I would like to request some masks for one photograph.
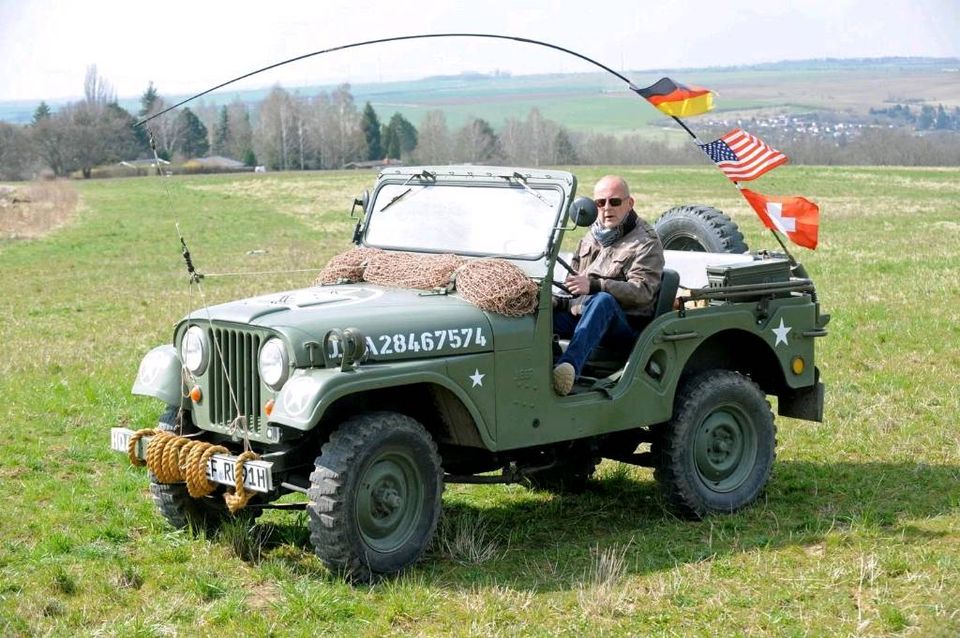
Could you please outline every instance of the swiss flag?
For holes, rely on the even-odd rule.
[[[756,212],[765,226],[782,232],[792,241],[798,245],[813,249],[817,248],[819,221],[819,209],[816,204],[802,197],[775,197],[763,195],[742,187],[740,191]]]

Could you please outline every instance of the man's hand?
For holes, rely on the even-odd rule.
[[[582,295],[589,294],[590,290],[590,281],[588,275],[574,275],[572,274],[567,276],[564,282],[565,286],[570,290],[571,294],[579,296]]]

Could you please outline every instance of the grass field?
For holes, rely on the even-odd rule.
[[[349,587],[328,574],[310,549],[302,513],[268,512],[251,531],[234,525],[207,539],[168,529],[149,500],[147,474],[108,449],[110,426],[152,426],[160,406],[129,391],[141,355],[170,338],[175,321],[201,302],[197,288],[187,287],[175,225],[178,221],[200,269],[209,273],[317,269],[349,244],[349,199],[372,182],[372,174],[345,173],[121,179],[77,184],[81,202],[71,222],[44,237],[0,244],[0,636],[391,635],[954,636],[960,634],[960,295],[960,170],[783,167],[755,187],[766,194],[809,196],[822,206],[821,246],[815,253],[798,249],[833,320],[817,354],[828,390],[824,424],[779,418],[779,454],[771,482],[760,502],[739,514],[696,522],[679,520],[665,507],[647,470],[606,462],[586,495],[560,497],[515,486],[448,486],[440,535],[425,561],[398,578],[367,587]],[[623,173],[635,187],[638,211],[649,219],[675,203],[710,203],[730,213],[745,231],[751,248],[776,247],[732,187],[713,168],[593,168],[578,169],[583,191],[608,169]],[[202,288],[208,303],[310,283],[314,272],[209,278]]]

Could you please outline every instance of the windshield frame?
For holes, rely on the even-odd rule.
[[[541,261],[549,255],[569,203],[567,191],[557,183],[536,181],[532,183],[505,177],[498,181],[467,179],[411,180],[400,177],[381,180],[376,186],[366,215],[362,235],[362,245],[387,250],[434,254],[453,253],[469,257],[496,257],[529,262]],[[553,192],[559,197],[556,206],[540,199],[532,192],[522,192],[523,196],[545,209],[542,213],[550,219],[549,225],[544,224],[544,233],[540,247],[536,253],[519,253],[487,252],[457,249],[375,243],[368,240],[371,221],[376,228],[376,216],[384,213],[384,209],[399,205],[404,199],[415,198],[421,191],[406,192],[404,189],[419,186],[430,188],[449,188],[453,187],[483,189],[505,189],[518,192],[532,190],[536,192]],[[399,187],[398,198],[387,196],[387,202],[377,208],[383,188]],[[509,233],[511,229],[505,227],[504,232]]]

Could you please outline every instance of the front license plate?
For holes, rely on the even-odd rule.
[[[245,462],[243,469],[245,488],[257,492],[268,492],[273,489],[272,480],[272,462],[254,460]],[[214,482],[230,486],[235,486],[235,479],[236,457],[228,455],[214,455],[209,461],[207,469],[207,477]],[[116,427],[111,429],[111,450],[126,453],[128,449],[130,439],[134,432],[127,428]],[[143,437],[138,442],[137,456],[143,460],[146,455],[146,449],[151,437]]]

